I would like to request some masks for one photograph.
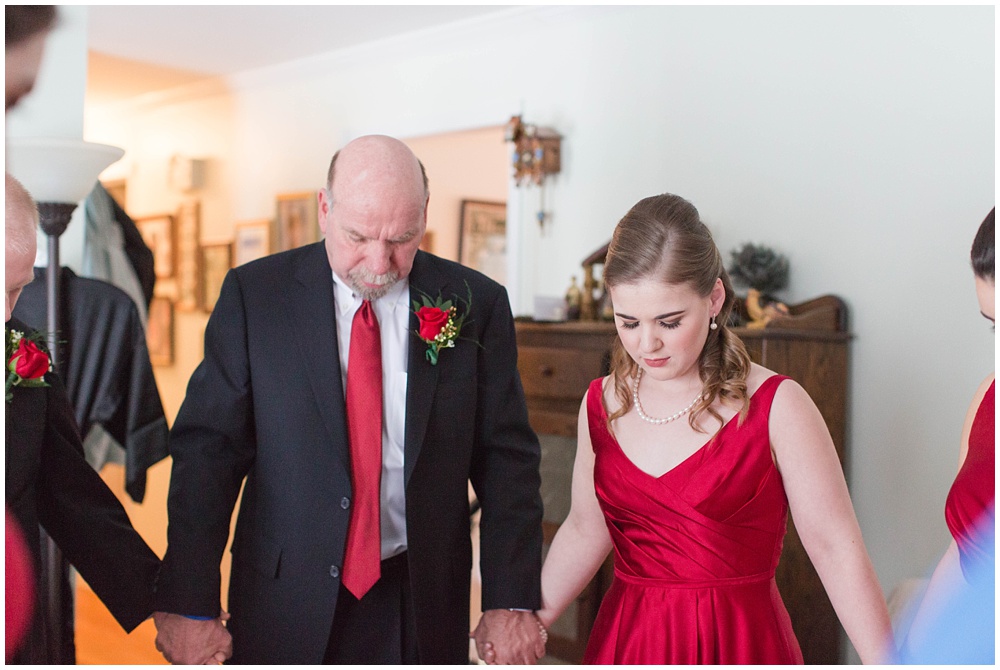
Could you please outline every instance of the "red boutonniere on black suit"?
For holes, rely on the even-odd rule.
[[[37,345],[38,333],[26,336],[22,332],[11,329],[5,329],[5,355],[7,372],[5,387],[5,402],[11,402],[13,395],[13,388],[18,386],[29,387],[41,387],[48,386],[44,379],[44,375],[51,370],[51,361],[47,353]]]
[[[412,301],[413,311],[418,318],[419,327],[415,334],[428,345],[425,357],[433,365],[437,365],[441,349],[454,348],[472,303],[471,290],[467,285],[469,291],[467,299],[442,300],[440,292],[435,300],[418,289],[423,302]],[[464,312],[460,314],[456,303],[464,303]]]

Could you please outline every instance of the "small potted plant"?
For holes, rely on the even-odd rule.
[[[749,320],[748,327],[755,328],[763,328],[774,318],[788,315],[789,311],[786,305],[771,296],[772,294],[786,287],[788,282],[789,264],[787,258],[767,246],[747,243],[732,251],[729,273],[735,283],[746,286],[745,311]]]

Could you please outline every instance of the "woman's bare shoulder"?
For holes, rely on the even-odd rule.
[[[758,364],[752,362],[751,368],[746,380],[747,392],[748,396],[752,396],[767,379],[778,374],[773,371]]]

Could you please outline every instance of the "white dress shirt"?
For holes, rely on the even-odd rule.
[[[383,399],[382,454],[382,468],[380,494],[381,554],[383,560],[398,554],[407,549],[406,532],[404,470],[404,439],[407,374],[409,310],[409,289],[407,279],[397,281],[386,295],[372,302],[379,325],[382,355]],[[353,318],[363,300],[333,272],[337,333],[343,386],[345,393]]]

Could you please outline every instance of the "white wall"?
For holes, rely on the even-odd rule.
[[[331,153],[353,136],[373,131],[405,137],[496,125],[519,111],[528,122],[555,127],[564,135],[563,170],[546,188],[546,208],[553,216],[543,234],[534,222],[538,191],[510,189],[508,219],[522,254],[513,294],[516,311],[528,311],[534,294],[561,294],[584,257],[607,240],[616,222],[638,198],[665,191],[680,193],[698,206],[725,253],[746,240],[773,245],[792,260],[792,285],[783,297],[794,302],[829,292],[842,296],[851,308],[852,352],[849,422],[850,482],[861,525],[883,586],[888,593],[903,577],[921,575],[947,543],[942,507],[954,472],[963,415],[976,385],[993,367],[994,336],[978,314],[967,257],[974,231],[994,203],[994,8],[982,7],[748,7],[530,8],[513,10],[503,19],[467,22],[461,31],[438,30],[229,78],[231,96],[224,106],[214,99],[183,101],[185,123],[217,125],[221,113],[231,133],[229,200],[233,220],[271,215],[274,193],[320,187]],[[165,101],[154,109],[102,120],[100,136],[88,136],[99,120],[87,116],[88,139],[131,144],[136,132],[159,133],[172,105]]]
[[[87,67],[87,8],[80,6],[59,7],[57,21],[48,38],[35,87],[31,93],[20,101],[17,107],[6,115],[6,137],[52,137],[76,139],[83,138],[84,97]]]

